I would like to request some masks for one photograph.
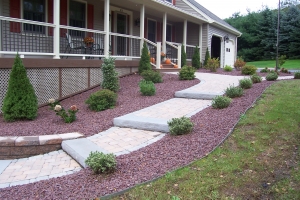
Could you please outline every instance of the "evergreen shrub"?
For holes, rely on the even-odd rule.
[[[221,109],[225,108],[229,106],[232,100],[231,99],[231,98],[224,96],[216,96],[212,101],[212,107],[216,109]]]
[[[207,68],[207,64],[209,57],[210,59],[210,54],[208,50],[208,47],[206,50],[205,59],[203,64],[204,68]]]
[[[263,80],[262,79],[259,75],[255,74],[254,74],[250,77],[253,83],[259,83]]]
[[[172,135],[181,135],[186,134],[191,132],[193,128],[193,124],[190,120],[190,119],[186,117],[182,117],[180,118],[172,118],[171,121],[168,121],[168,124],[171,136]]]
[[[196,72],[195,68],[194,68],[190,66],[183,66],[179,72],[179,79],[182,80],[192,80],[196,77],[195,74],[195,70]]]
[[[139,62],[138,72],[141,74],[142,72],[147,70],[151,70],[150,57],[148,49],[146,42],[144,42],[142,50],[142,53],[141,58]]]
[[[156,89],[154,83],[151,81],[142,80],[139,82],[140,92],[143,94],[141,95],[147,96],[151,96],[155,95],[156,91]]]
[[[112,153],[108,154],[105,154],[101,152],[95,151],[96,152],[91,152],[85,162],[93,171],[93,172],[97,174],[102,173],[106,173],[114,171],[116,167],[117,163],[115,157],[116,156]]]
[[[163,82],[162,76],[160,72],[158,72],[151,70],[146,70],[142,72],[141,75],[142,76],[144,80],[148,81],[152,81],[154,83],[159,83]]]
[[[300,72],[295,72],[294,77],[294,79],[300,79]]]
[[[244,89],[248,89],[252,87],[253,84],[251,79],[249,78],[245,78],[240,80],[239,81],[239,86]]]
[[[233,69],[231,66],[227,65],[224,67],[224,71],[231,72]]]
[[[107,89],[103,89],[91,94],[89,98],[87,99],[85,103],[88,104],[89,109],[93,110],[94,111],[100,111],[112,108],[116,105],[117,99],[117,94]]]
[[[200,54],[198,46],[197,45],[194,51],[194,53],[192,59],[192,67],[197,68],[195,69],[199,69],[201,67],[200,58]]]
[[[27,75],[26,70],[18,53],[13,64],[8,83],[8,88],[5,96],[3,100],[2,112],[5,121],[9,121],[10,122],[18,120],[22,120],[26,119],[31,120],[35,119],[37,117],[38,107],[38,101],[33,87]]]
[[[272,72],[274,71],[270,72],[269,72],[266,77],[266,80],[269,81],[273,81],[277,80],[278,76],[277,72]]]
[[[237,87],[231,86],[227,88],[226,88],[225,92],[226,96],[230,97],[231,98],[239,97],[242,96],[244,91],[243,90],[241,87]]]
[[[257,68],[255,66],[249,65],[245,65],[247,66],[242,67],[242,74],[245,75],[252,75],[256,73]]]
[[[184,45],[182,45],[181,54],[181,67],[185,66],[187,63],[186,64],[187,55],[186,54]]]
[[[118,74],[115,69],[115,63],[114,65],[115,58],[109,57],[108,58],[104,58],[104,60],[101,68],[103,75],[102,88],[105,89],[112,90],[110,91],[117,92],[119,89],[119,79]]]

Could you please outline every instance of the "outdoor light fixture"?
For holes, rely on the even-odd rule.
[[[225,34],[224,39],[226,42],[227,44],[229,41],[229,37],[230,36],[226,35]]]
[[[135,25],[138,27],[140,27],[140,18],[137,18],[135,21]]]

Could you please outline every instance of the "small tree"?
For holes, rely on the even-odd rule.
[[[38,105],[37,97],[36,97],[34,89],[27,75],[26,70],[18,53],[17,55],[11,71],[9,80],[8,85],[8,89],[5,97],[3,101],[3,105],[2,110],[4,119],[7,121],[14,121],[20,119],[27,119],[32,120],[37,117]]]
[[[286,55],[281,55],[279,58],[279,66],[282,67],[282,66],[286,61]]]
[[[110,91],[117,92],[119,89],[119,79],[118,74],[115,69],[115,63],[114,65],[115,58],[113,58],[109,56],[108,58],[104,58],[104,60],[101,68],[103,75],[102,88],[105,89],[112,90]]]
[[[201,67],[200,60],[200,54],[198,46],[197,45],[194,51],[194,53],[192,59],[192,66],[197,69],[199,69]]]
[[[186,61],[187,55],[186,54],[184,45],[182,45],[181,54],[181,67],[186,66]]]
[[[151,70],[150,57],[146,42],[144,42],[142,52],[141,58],[139,64],[138,72],[141,74],[143,71],[147,70]]]
[[[207,65],[208,60],[210,57],[210,55],[207,47],[206,51],[204,63],[203,64],[205,68]]]

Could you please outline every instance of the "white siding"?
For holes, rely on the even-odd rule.
[[[208,46],[208,29],[209,25],[207,24],[203,24],[202,27],[202,57],[204,61],[205,57],[206,50]]]
[[[181,0],[176,0],[176,4],[175,6],[186,11],[191,14],[195,15],[204,19],[205,19],[204,17],[192,8],[187,4]]]

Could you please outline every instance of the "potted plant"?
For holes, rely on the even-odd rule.
[[[94,39],[91,37],[88,36],[84,38],[84,43],[87,45],[85,46],[90,46],[94,43]]]
[[[166,55],[164,52],[161,52],[161,61],[163,61]]]

